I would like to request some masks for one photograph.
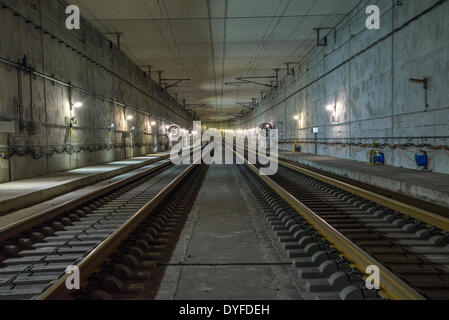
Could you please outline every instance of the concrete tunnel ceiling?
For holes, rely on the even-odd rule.
[[[335,26],[360,0],[145,0],[76,0],[71,3],[79,5],[82,15],[103,33],[122,32],[120,48],[146,72],[151,64],[153,79],[158,80],[157,70],[163,71],[163,78],[177,79],[184,78],[192,80],[167,89],[170,94],[178,94],[178,100],[186,99],[189,108],[194,108],[199,117],[204,121],[220,121],[233,119],[246,107],[240,106],[260,96],[262,91],[267,91],[268,87],[251,84],[236,84],[236,77],[246,77],[274,75],[274,68],[282,68],[280,75],[286,74],[286,62],[301,62],[305,55],[316,45],[316,32],[314,28]],[[262,83],[269,84],[269,79],[260,79]],[[107,35],[111,40],[115,42],[115,35]]]

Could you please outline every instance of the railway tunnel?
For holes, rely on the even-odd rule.
[[[98,0],[0,0],[0,237],[0,300],[154,300],[189,301],[191,306],[176,308],[177,316],[266,315],[271,304],[288,299],[294,309],[309,300],[371,300],[449,300],[449,160],[449,0]],[[200,302],[205,301],[265,301],[239,308],[228,305],[209,310]]]

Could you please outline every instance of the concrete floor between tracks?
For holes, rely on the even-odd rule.
[[[261,215],[256,212],[254,203],[236,165],[211,165],[200,190],[160,286],[156,299],[197,300],[209,299],[216,300],[250,299],[265,300],[288,299],[302,299],[293,283],[291,263],[281,257],[277,250]]]
[[[344,177],[370,185],[391,191],[413,198],[426,201],[449,209],[449,175],[445,174],[437,173],[394,167],[386,165],[384,166],[372,165],[362,162],[304,153],[284,151],[279,151],[279,160],[288,160],[294,162],[329,173]]]
[[[133,170],[154,162],[163,157],[168,156],[168,152],[162,152],[143,156],[86,167],[60,172],[38,177],[10,182],[0,184],[0,215],[38,203],[47,200],[74,190]]]

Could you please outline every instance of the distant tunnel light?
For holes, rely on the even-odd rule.
[[[128,120],[132,120],[133,118],[133,116],[131,115],[129,115],[125,118]]]
[[[151,126],[156,126],[156,122],[154,121],[152,121],[151,124]]]
[[[292,118],[294,118],[294,120],[300,120],[300,116],[298,115],[296,115]]]
[[[83,106],[84,105],[80,102],[75,102],[73,105],[74,108],[79,108]]]

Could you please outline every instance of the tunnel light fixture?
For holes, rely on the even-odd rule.
[[[153,127],[156,126],[156,122],[154,121],[152,121],[151,123],[151,127],[152,125]]]
[[[133,116],[131,115],[129,115],[125,118],[128,120],[132,120],[133,118]]]
[[[301,117],[300,115],[296,115],[292,118],[295,118],[293,119],[298,121],[302,118]]]
[[[335,104],[331,105],[329,105],[326,107],[329,112],[331,112],[332,116],[331,122],[332,121],[333,123],[337,123],[338,121],[337,104],[336,102]]]
[[[83,106],[84,105],[80,102],[77,102],[73,103],[73,105],[74,108],[79,108]]]
[[[332,105],[329,105],[325,108],[329,111],[333,111],[336,112],[337,106],[336,104]]]

